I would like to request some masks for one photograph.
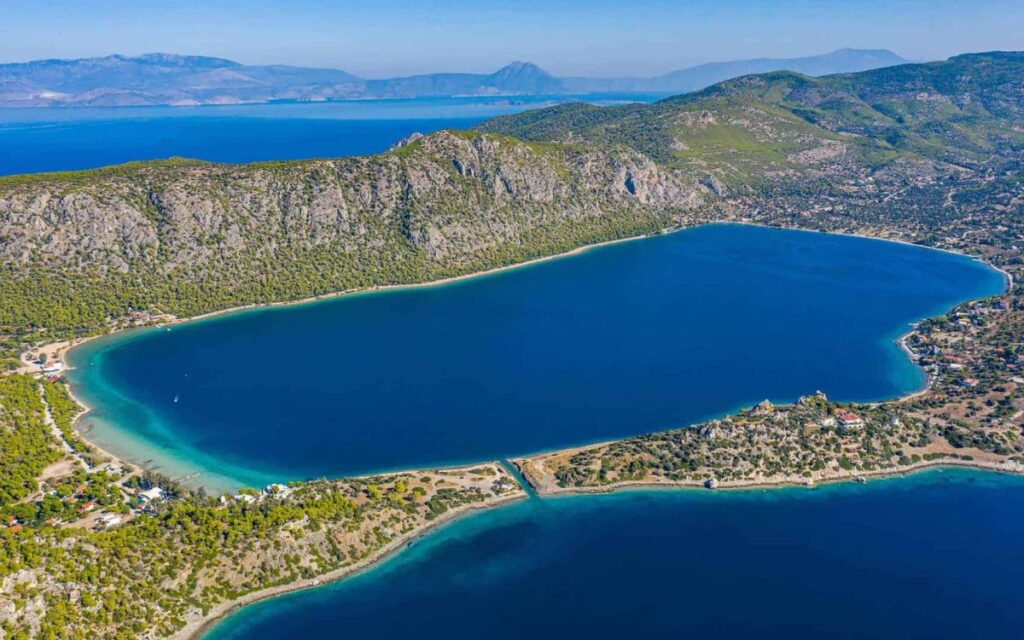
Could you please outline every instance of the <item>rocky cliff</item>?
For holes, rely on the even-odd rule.
[[[187,161],[129,165],[88,172],[0,180],[0,253],[7,276],[0,283],[0,295],[7,301],[0,322],[10,330],[26,326],[71,331],[92,329],[132,308],[157,307],[176,314],[189,314],[248,303],[293,299],[357,287],[421,281],[460,274],[568,250],[582,244],[655,231],[711,193],[702,182],[681,172],[665,169],[627,147],[602,149],[526,143],[501,135],[441,131],[375,157],[248,165],[218,165]]]
[[[680,174],[663,170],[634,150],[602,152],[530,145],[502,136],[441,131],[382,156],[276,164],[224,165],[184,162],[131,165],[106,170],[14,180],[0,187],[0,252],[5,264],[70,268],[98,267],[123,271],[138,263],[166,272],[185,267],[196,269],[242,254],[272,257],[279,249],[310,249],[329,246],[352,252],[397,242],[439,264],[466,259],[496,246],[517,241],[545,226],[553,230],[581,221],[612,219],[620,212],[651,212],[685,208],[699,201],[705,188]]]

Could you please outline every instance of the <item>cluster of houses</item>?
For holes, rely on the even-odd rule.
[[[16,532],[22,530],[23,526],[14,515],[8,515],[6,518],[7,529],[12,532]]]
[[[287,498],[293,493],[294,489],[286,485],[278,483],[272,483],[260,491],[244,492],[231,496],[224,495],[220,496],[219,501],[222,505],[235,504],[252,504],[271,497],[281,499]]]
[[[859,429],[865,426],[865,422],[863,418],[857,414],[851,411],[843,409],[838,409],[833,416],[827,417],[821,421],[822,426],[829,427],[833,427],[838,426],[841,431],[850,431]]]
[[[138,489],[133,492],[123,487],[124,491],[135,499],[128,501],[131,507],[127,515],[132,516],[152,511],[152,504],[167,497],[166,491],[158,487],[153,487],[146,489]],[[78,515],[77,520],[101,510],[99,514],[93,521],[100,527],[110,527],[118,525],[125,521],[125,515],[117,512],[103,510],[103,506],[91,499],[78,505],[76,510]],[[87,487],[87,483],[81,483],[76,489],[74,494],[64,499],[65,504],[74,504],[79,500]],[[51,518],[46,521],[47,525],[54,526],[62,524],[62,520],[58,518]]]
[[[966,389],[973,389],[979,386],[981,380],[968,374],[975,366],[971,363],[978,358],[972,356],[972,347],[975,343],[974,336],[967,330],[974,327],[985,327],[985,317],[1003,313],[1012,309],[1012,302],[1005,296],[997,298],[975,302],[968,307],[957,311],[949,316],[953,329],[940,328],[940,334],[951,331],[953,335],[948,337],[949,345],[942,346],[942,337],[926,333],[916,333],[910,336],[905,343],[908,350],[930,374],[935,375],[946,372],[951,383],[956,386]],[[1024,362],[1024,358],[1008,350],[1005,368],[1012,373],[1019,371]]]
[[[61,375],[65,369],[65,363],[59,360],[47,360],[35,363],[39,368],[39,372],[41,376],[51,382],[55,382],[59,380]]]
[[[138,489],[133,492],[134,501],[132,501],[133,505],[129,512],[128,516],[134,516],[144,513],[151,513],[154,503],[167,498],[167,493],[159,487],[154,486],[147,489]],[[125,515],[119,513],[108,511],[103,511],[96,520],[97,524],[100,528],[116,526],[122,524],[125,520]]]

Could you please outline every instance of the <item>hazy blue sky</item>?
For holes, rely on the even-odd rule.
[[[700,62],[762,56],[786,57],[818,53],[841,47],[888,48],[912,60],[936,59],[963,52],[998,49],[1024,49],[1024,0],[677,0],[507,0],[499,1],[363,0],[359,2],[316,0],[133,0],[0,0],[0,61],[161,51],[221,56],[248,63],[280,63],[338,67],[368,77],[448,70],[489,71],[513,59],[530,60],[557,74],[620,75],[653,74]]]

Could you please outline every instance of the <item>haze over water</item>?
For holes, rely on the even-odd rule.
[[[876,400],[919,389],[924,377],[893,342],[914,320],[941,312],[960,301],[997,293],[1005,286],[1000,273],[962,256],[865,239],[733,225],[711,225],[668,235],[600,248],[583,254],[447,285],[358,295],[307,305],[251,311],[160,330],[139,331],[88,344],[72,354],[76,390],[97,410],[85,422],[96,442],[137,461],[151,459],[174,476],[202,470],[199,482],[215,486],[362,473],[492,459],[687,425],[763,400],[788,401],[820,389],[839,400]]]

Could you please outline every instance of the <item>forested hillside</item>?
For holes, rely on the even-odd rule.
[[[673,97],[654,104],[603,108],[578,103],[497,118],[481,124],[478,129],[536,141],[586,142],[597,145],[625,144],[668,166],[702,168],[755,180],[759,170],[800,175],[802,167],[846,155],[846,162],[879,166],[902,157],[957,162],[983,162],[989,153],[1016,149],[1024,139],[1024,101],[1024,53],[998,53],[962,55],[943,62],[901,65],[859,73],[813,78],[785,71],[737,78],[694,93]]]

